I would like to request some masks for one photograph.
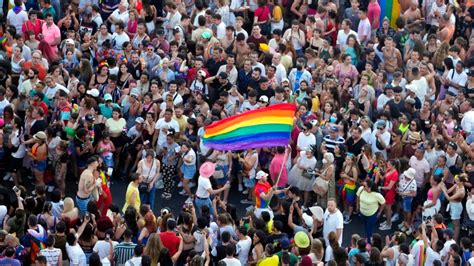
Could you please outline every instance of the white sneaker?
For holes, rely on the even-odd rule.
[[[238,186],[238,191],[241,192],[243,191],[243,186],[244,185],[240,184]]]
[[[195,187],[195,183],[191,182],[189,184],[189,188],[191,188]]]
[[[387,223],[387,221],[385,221],[378,226],[381,227],[382,227],[386,225]]]
[[[391,222],[395,222],[399,220],[400,217],[398,213],[396,213],[392,216],[391,221]]]
[[[183,187],[183,183],[180,181],[177,186],[178,187]]]
[[[400,229],[404,227],[404,223],[403,222],[399,224],[398,227]]]
[[[248,190],[246,190],[242,192],[242,194],[247,195],[249,193]]]
[[[392,229],[391,228],[391,226],[387,224],[384,225],[380,227],[379,226],[379,230],[384,231]]]
[[[405,233],[407,236],[410,236],[413,232],[410,227]]]
[[[180,191],[179,194],[182,195],[186,195],[186,191],[184,189]]]
[[[11,177],[11,173],[6,173],[4,177],[3,178],[4,181],[6,181],[10,179]]]

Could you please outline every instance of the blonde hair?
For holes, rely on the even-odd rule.
[[[311,249],[311,253],[314,253],[316,257],[318,260],[322,260],[324,252],[323,245],[321,241],[319,239],[315,238],[314,238],[312,242]]]
[[[143,253],[144,255],[148,255],[150,257],[152,265],[156,265],[159,261],[160,253],[163,247],[161,240],[158,234],[156,233],[151,233],[148,240]]]
[[[63,213],[68,212],[74,209],[75,206],[74,203],[73,199],[69,197],[66,197],[64,200],[64,208]]]

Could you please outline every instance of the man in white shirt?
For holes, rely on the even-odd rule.
[[[235,245],[234,244],[230,244],[225,247],[226,254],[226,258],[225,258],[220,261],[226,262],[224,263],[228,266],[240,266],[242,265],[240,261],[236,258],[234,256],[236,249]]]
[[[172,119],[173,114],[173,110],[171,109],[166,109],[164,113],[164,117],[158,120],[155,126],[155,130],[153,138],[153,143],[156,144],[157,148],[157,152],[161,147],[165,145],[166,141],[166,137],[168,132],[168,130],[174,130],[175,134],[180,132],[179,127],[179,125],[177,121]]]
[[[56,93],[59,91],[57,90],[62,90],[68,94],[69,94],[69,90],[65,87],[63,85],[59,84],[54,81],[53,77],[48,75],[45,79],[46,86],[45,93],[45,94],[48,98],[48,99],[52,101],[56,95]]]
[[[208,206],[211,214],[213,212],[212,203],[210,197],[211,195],[215,195],[220,193],[226,189],[230,188],[230,183],[228,181],[225,185],[218,189],[214,190],[212,186],[211,182],[209,178],[214,174],[215,170],[216,164],[210,162],[206,162],[200,166],[199,172],[198,185],[195,196],[196,196],[195,201],[195,208],[200,215],[202,206]]]
[[[77,242],[78,236],[74,234],[71,233],[67,235],[66,240],[67,241],[66,245],[66,249],[69,259],[70,265],[73,266],[86,266],[87,262],[86,257],[84,252],[80,246]]]
[[[0,116],[4,117],[3,116],[4,108],[10,104],[10,103],[5,97],[6,90],[2,87],[0,89]]]
[[[183,101],[182,97],[177,91],[178,85],[176,81],[177,80],[173,80],[169,82],[168,87],[168,91],[163,94],[163,97],[162,95],[165,104],[161,107],[165,107],[166,105],[166,98],[168,95],[172,95],[173,97],[173,103],[175,106],[181,104]]]
[[[439,253],[442,250],[443,246],[443,242],[438,239],[438,235],[436,230],[432,227],[431,234],[431,244],[426,234],[426,224],[422,222],[421,229],[421,239],[423,243],[426,248],[425,262],[424,266],[432,266],[434,261],[437,260],[441,260],[441,257]],[[413,248],[411,252],[414,252]]]
[[[387,157],[387,148],[389,147],[391,138],[391,134],[386,130],[386,121],[384,120],[379,120],[376,124],[376,130],[373,131],[372,134],[369,139],[369,143],[371,144],[373,153],[380,152],[381,152],[386,160]]]
[[[372,30],[370,21],[367,16],[367,9],[363,8],[362,7],[359,11],[359,17],[360,19],[357,33],[359,41],[362,45],[366,45],[369,40],[370,40],[371,36],[371,30]]]
[[[464,64],[462,61],[458,61],[460,62],[457,62],[454,69],[449,70],[447,76],[444,80],[444,84],[445,86],[449,86],[448,91],[451,91],[455,93],[455,95],[459,95],[457,94],[462,91],[466,84],[468,79],[468,77],[464,70]]]
[[[28,20],[28,15],[24,8],[22,7],[24,3],[20,0],[16,0],[14,1],[15,7],[9,10],[7,16],[7,24],[15,27],[18,34],[21,33],[22,26],[24,22]]]
[[[341,24],[341,29],[338,31],[336,44],[341,48],[343,48],[347,47],[347,38],[351,35],[356,36],[354,37],[358,38],[358,33],[351,29],[351,21],[348,19],[344,19],[342,23]]]
[[[465,113],[464,113],[463,117],[461,121],[461,126],[464,131],[467,132],[468,135],[466,140],[468,144],[471,144],[474,140],[474,100],[470,99],[469,100],[471,110]],[[473,77],[474,75],[474,71],[471,71],[470,74],[472,73]]]
[[[217,39],[220,39],[225,38],[226,25],[222,20],[222,18],[220,14],[217,13],[213,15],[212,20],[212,21],[216,28],[216,33],[215,35]]]
[[[172,1],[167,1],[165,7],[166,12],[167,10],[167,14],[164,21],[163,26],[164,27],[166,32],[167,40],[170,41],[173,39],[173,31],[174,27],[180,23],[181,19],[181,14],[182,13],[178,12],[176,3]]]
[[[238,240],[236,248],[236,253],[238,254],[238,258],[242,266],[243,265],[247,265],[249,253],[252,244],[252,240],[247,234],[247,229],[242,226],[238,228],[237,234]]]
[[[338,208],[337,209],[337,204],[335,199],[328,199],[327,208],[323,216],[323,237],[327,246],[330,246],[329,239],[329,233],[334,232],[336,233],[339,244],[341,246],[343,239],[343,235],[344,219],[342,214]],[[328,256],[325,257],[328,259]],[[333,254],[328,254],[331,255]]]
[[[111,244],[112,246],[112,251],[118,243],[118,242],[110,240],[114,233],[113,229],[109,229],[105,232],[106,236],[107,237],[103,240],[98,240],[94,246],[93,249],[94,252],[97,252],[101,260],[110,256]]]
[[[428,162],[424,157],[424,150],[422,147],[418,147],[415,152],[415,154],[411,157],[409,161],[409,165],[410,167],[415,169],[416,171],[415,179],[418,188],[422,188],[425,183],[429,181],[430,166]]]
[[[136,245],[134,249],[134,254],[132,258],[125,263],[125,266],[132,266],[141,265],[142,263],[143,246],[141,245]]]
[[[449,259],[449,251],[452,244],[456,244],[456,242],[457,241],[453,240],[454,232],[452,229],[448,228],[444,230],[442,234],[445,241],[443,249],[440,251],[441,259],[443,263],[443,265],[447,265],[447,263]]]
[[[116,29],[112,36],[111,42],[112,46],[113,49],[117,51],[122,51],[123,47],[123,44],[130,41],[128,34],[126,34],[124,30],[126,24],[123,23],[123,22],[119,22],[115,24],[115,27]]]
[[[382,110],[383,112],[384,107],[387,103],[389,101],[394,98],[394,93],[393,88],[391,85],[387,85],[386,87],[385,85],[384,93],[381,94],[377,99],[377,111],[381,112]]]
[[[125,24],[123,25],[127,25],[129,20],[129,14],[128,9],[129,5],[127,1],[123,1],[119,4],[118,9],[117,9],[109,16],[108,21],[112,24],[111,27],[111,32],[115,32],[115,24],[121,22]]]
[[[272,59],[272,65],[276,67],[276,71],[275,74],[277,81],[277,83],[281,83],[282,80],[287,77],[287,72],[285,68],[281,63],[281,54],[279,53],[274,53]]]

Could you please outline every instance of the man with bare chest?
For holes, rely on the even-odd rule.
[[[81,217],[85,215],[87,211],[87,206],[91,198],[92,191],[97,187],[96,181],[95,181],[93,173],[97,168],[99,163],[97,156],[93,156],[87,159],[87,168],[81,173],[79,182],[78,187],[78,191],[76,197],[76,203],[78,208],[80,212]]]

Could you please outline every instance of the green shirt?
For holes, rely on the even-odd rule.
[[[288,252],[290,256],[290,258],[289,265],[292,266],[296,266],[298,263],[298,257],[294,254],[290,252]],[[275,254],[278,256],[279,260],[279,265],[282,265],[282,259],[283,251],[281,251]]]

